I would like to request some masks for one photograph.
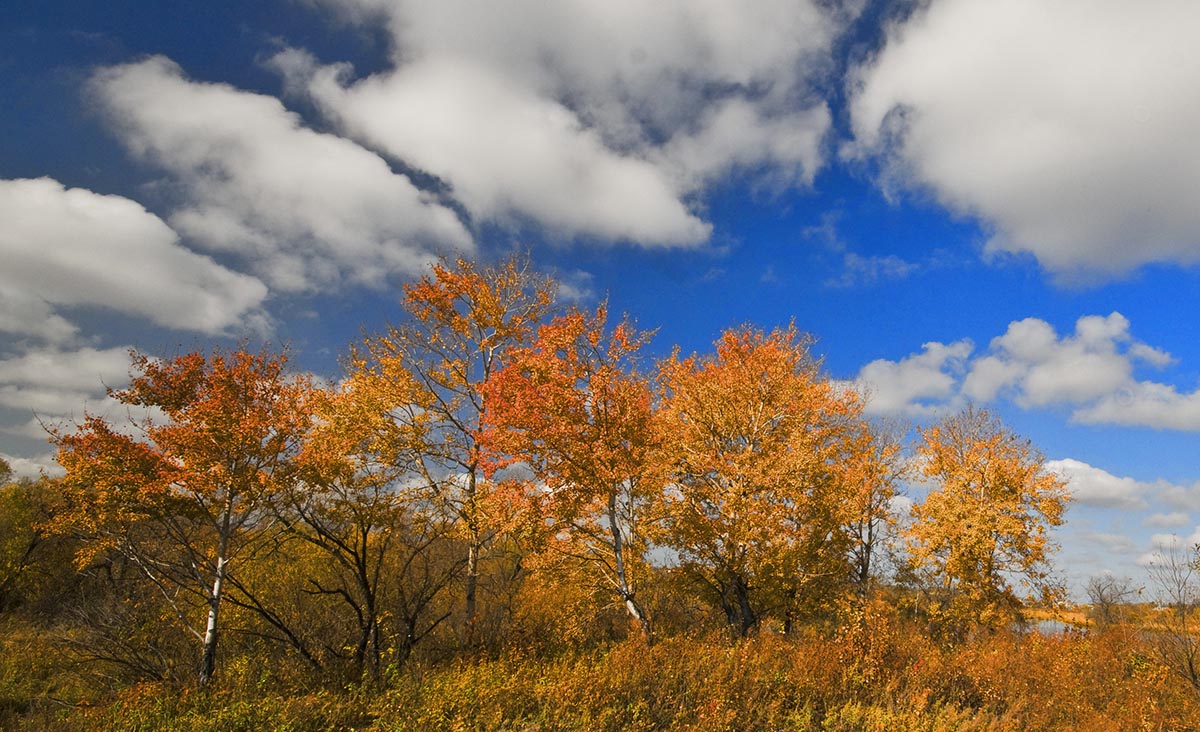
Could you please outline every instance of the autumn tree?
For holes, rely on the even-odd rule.
[[[397,667],[409,657],[416,645],[449,617],[449,611],[431,609],[462,568],[463,560],[443,558],[456,518],[445,511],[432,487],[416,468],[427,440],[428,393],[419,389],[411,374],[403,370],[383,374],[361,368],[337,387],[316,392],[313,401],[314,425],[297,460],[298,480],[276,501],[277,515],[293,535],[321,555],[325,572],[301,580],[305,592],[331,600],[346,610],[357,633],[348,643],[339,637],[320,639],[326,654],[335,657],[349,656],[355,677],[379,682],[385,652],[393,650]],[[397,623],[390,634],[395,643],[384,640],[386,621]],[[393,418],[398,404],[406,410],[406,419]]]
[[[45,538],[42,528],[45,519],[41,496],[42,491],[35,491],[33,481],[11,481],[12,473],[7,462],[0,458],[0,611],[5,611],[20,602],[24,585],[36,560],[37,553]]]
[[[677,353],[661,363],[659,377],[664,391],[659,423],[663,459],[669,467],[668,530],[663,540],[678,554],[682,570],[719,603],[729,624],[743,634],[751,632],[767,609],[779,610],[787,626],[797,608],[817,605],[848,578],[849,533],[844,529],[853,510],[851,486],[844,469],[850,444],[846,439],[861,417],[861,402],[851,390],[840,389],[819,375],[819,363],[809,354],[809,340],[792,327],[765,333],[748,327],[724,332],[711,355],[682,358]]]
[[[478,615],[478,592],[481,564],[510,517],[515,497],[506,485],[485,475],[482,436],[485,409],[484,389],[510,349],[528,343],[535,327],[552,307],[554,284],[513,259],[496,266],[481,268],[465,260],[435,265],[431,274],[406,287],[403,304],[408,320],[364,341],[352,354],[350,376],[363,375],[364,389],[372,382],[385,389],[390,382],[412,379],[421,394],[408,401],[391,405],[391,417],[401,423],[423,423],[423,443],[418,451],[415,469],[456,519],[456,530],[465,546],[463,642],[470,645]]]
[[[853,581],[861,597],[869,591],[879,561],[879,556],[896,525],[891,502],[899,493],[900,485],[907,475],[909,468],[901,447],[901,437],[908,429],[899,422],[860,422],[848,426],[846,438],[848,447],[843,465],[854,511],[846,527],[851,539],[850,554]]]
[[[0,613],[24,606],[49,605],[69,592],[73,570],[71,564],[72,547],[69,538],[50,533],[47,528],[54,520],[61,506],[60,489],[56,481],[43,475],[35,479],[25,477],[13,480],[6,462],[0,458]]]
[[[1157,590],[1158,602],[1166,610],[1160,617],[1161,628],[1153,634],[1153,644],[1164,664],[1196,689],[1200,691],[1200,640],[1197,633],[1198,625],[1197,612],[1200,607],[1200,543],[1187,546],[1177,539],[1158,550],[1148,568],[1151,582]]]
[[[650,636],[650,620],[638,594],[647,548],[645,529],[660,504],[661,482],[654,447],[655,437],[652,427],[652,392],[646,378],[636,373],[634,359],[649,337],[625,321],[606,333],[607,307],[602,305],[591,315],[575,310],[541,327],[533,345],[511,351],[504,366],[487,385],[487,443],[501,464],[518,460],[530,466],[542,487],[534,493],[539,514],[549,528],[546,551],[556,559],[574,566],[622,606],[647,640]]]
[[[117,425],[92,414],[73,430],[53,433],[71,505],[61,525],[83,532],[93,539],[79,557],[83,563],[107,551],[116,551],[135,565],[158,590],[182,624],[201,644],[198,684],[205,687],[214,674],[227,581],[236,562],[270,534],[269,502],[293,477],[293,462],[309,425],[307,380],[286,375],[286,355],[215,351],[210,355],[192,353],[160,361],[138,353],[132,354],[133,375],[128,389],[110,391],[110,396],[123,404],[147,409],[151,415],[131,425]],[[205,622],[197,623],[189,599],[197,599]]]
[[[1135,588],[1131,578],[1117,576],[1110,573],[1100,573],[1089,578],[1085,590],[1090,606],[1089,615],[1099,628],[1103,629],[1120,623],[1125,613],[1125,607],[1142,593],[1142,588]]]
[[[987,411],[971,407],[921,431],[916,453],[920,473],[932,486],[927,498],[913,508],[913,520],[904,533],[910,565],[934,592],[932,612],[952,630],[977,622],[990,626],[1010,621],[1022,603],[1016,592],[1021,588],[1051,600],[1057,593],[1051,577],[1049,559],[1053,549],[1049,530],[1062,524],[1068,494],[1063,479],[1045,469],[1043,456],[1026,440],[1018,437]]]

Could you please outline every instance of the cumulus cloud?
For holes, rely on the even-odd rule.
[[[925,343],[921,352],[897,361],[880,359],[869,363],[861,369],[857,380],[868,394],[867,411],[873,414],[901,413],[927,416],[947,407],[955,399],[957,388],[957,374],[974,348],[970,340],[962,340],[947,345],[937,342]]]
[[[65,471],[55,462],[54,455],[50,453],[45,453],[32,457],[17,456],[0,453],[0,458],[4,459],[9,465],[15,478],[36,478],[43,473],[52,476],[57,476]]]
[[[1200,511],[1200,482],[1189,485],[1163,484],[1159,492],[1162,501],[1168,506],[1179,511],[1196,512]]]
[[[375,148],[442,179],[475,217],[502,222],[532,220],[565,236],[631,241],[645,245],[690,245],[707,239],[710,229],[690,205],[690,197],[714,179],[738,168],[783,187],[808,185],[822,163],[821,144],[831,126],[831,114],[814,90],[832,67],[831,44],[856,12],[851,5],[804,0],[611,2],[525,0],[493,6],[454,0],[435,3],[388,3],[375,0],[323,0],[354,22],[382,24],[393,38],[393,68],[357,81],[346,65],[322,66],[304,52],[288,50],[274,59],[294,90],[303,90],[345,131]]]
[[[964,392],[971,398],[985,400],[993,399],[998,391],[1013,387],[1017,402],[1023,406],[1037,407],[1060,403],[1081,403],[1112,394],[1129,383],[1133,369],[1133,354],[1119,346],[1130,341],[1128,320],[1117,312],[1106,317],[1090,316],[1078,319],[1074,335],[1060,339],[1052,327],[1044,321],[1032,318],[1011,323],[1005,333],[990,343],[990,354],[974,365],[964,385]]]
[[[127,383],[130,365],[129,348],[85,348],[66,350],[51,346],[32,350],[0,360],[0,406],[20,410],[29,410],[48,418],[58,418],[79,413],[86,407],[98,406],[107,401],[106,387],[119,387]]]
[[[313,77],[313,98],[354,136],[451,183],[454,195],[475,215],[494,220],[510,214],[528,216],[560,234],[588,234],[610,239],[628,239],[657,244],[695,243],[708,237],[709,227],[690,214],[663,173],[646,161],[610,151],[594,131],[584,128],[565,106],[516,86],[492,70],[456,61],[434,60],[410,65],[392,74],[365,79],[348,89],[341,86],[330,68]]]
[[[0,332],[39,336],[47,341],[64,342],[77,335],[77,328],[56,311],[61,307],[100,306],[143,317],[171,328],[219,334],[256,317],[268,290],[258,279],[228,269],[181,246],[173,229],[133,200],[77,188],[70,189],[49,178],[0,180],[0,287]]]
[[[1095,424],[1114,424],[1132,426],[1149,426],[1154,428],[1193,431],[1200,430],[1200,390],[1182,394],[1172,385],[1149,382],[1139,382],[1107,395],[1093,404],[1076,412],[1074,416],[1079,422]]]
[[[392,273],[412,274],[420,270],[440,252],[471,249],[473,240],[453,211],[424,195],[407,177],[394,173],[382,158],[345,139],[308,129],[275,98],[238,90],[228,85],[189,81],[178,66],[166,58],[156,57],[136,63],[107,68],[95,73],[90,86],[122,141],[132,152],[169,172],[183,188],[185,200],[168,219],[178,231],[207,248],[233,252],[247,259],[264,280],[280,291],[303,291],[336,286],[343,281],[380,287]]]
[[[1147,486],[1129,477],[1118,477],[1104,470],[1073,459],[1049,460],[1044,466],[1047,471],[1057,474],[1065,480],[1074,502],[1081,505],[1092,506],[1137,509],[1145,508],[1147,504],[1143,496]]]
[[[890,178],[904,185],[928,189],[950,209],[981,218],[993,230],[989,251],[1030,252],[1049,270],[1068,277],[1116,275],[1150,261],[1192,263],[1200,260],[1200,212],[1193,197],[1200,180],[1200,143],[1194,132],[1200,124],[1200,99],[1188,92],[1200,82],[1200,60],[1191,30],[1200,22],[1200,6],[1186,0],[1140,3],[1019,0],[932,0],[903,24],[893,27],[882,50],[858,69],[850,83],[854,154],[882,157]]]
[[[1128,319],[1116,312],[1106,316],[1086,316],[1077,320],[1073,335],[1060,336],[1050,324],[1034,317],[1010,323],[1004,334],[993,339],[987,350],[964,364],[970,350],[954,359],[940,357],[946,347],[939,344],[926,344],[921,352],[896,361],[876,360],[863,367],[857,380],[871,386],[873,411],[929,414],[938,406],[951,407],[964,400],[984,402],[1007,397],[1024,409],[1067,406],[1074,421],[1091,424],[1110,424],[1180,430],[1200,430],[1200,391],[1180,391],[1176,386],[1137,378],[1138,369],[1161,369],[1176,362],[1169,353],[1133,339]]]

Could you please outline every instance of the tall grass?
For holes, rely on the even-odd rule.
[[[337,730],[496,732],[621,731],[678,730],[683,732],[917,730],[1035,731],[1040,730],[1200,730],[1200,700],[1192,689],[1153,660],[1132,636],[1117,634],[1046,636],[1008,632],[979,636],[956,646],[939,646],[892,616],[865,615],[833,632],[806,631],[789,637],[768,633],[734,643],[722,635],[668,637],[650,647],[634,639],[602,648],[537,655],[515,650],[438,664],[413,664],[376,692],[325,690],[290,693],[248,673],[225,681],[224,688],[201,694],[154,683],[131,687],[107,704],[60,713],[50,728],[44,715],[13,728],[114,731],[151,730],[292,730],[298,732]]]

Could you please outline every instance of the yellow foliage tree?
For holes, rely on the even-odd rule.
[[[1058,594],[1050,573],[1049,557],[1054,548],[1049,529],[1061,525],[1068,494],[1063,479],[1045,470],[1043,456],[1027,441],[1014,434],[989,412],[968,406],[965,410],[921,431],[916,454],[921,474],[935,485],[925,500],[913,508],[913,521],[904,532],[910,565],[933,591],[932,614],[951,629],[960,630],[974,623],[995,626],[1012,620],[1021,603],[1016,591],[1019,586],[1050,600]]]
[[[793,327],[766,333],[749,328],[727,331],[716,344],[716,354],[681,358],[676,354],[660,365],[660,378],[664,390],[660,423],[663,460],[669,471],[667,544],[679,554],[681,570],[719,604],[731,626],[744,635],[750,632],[768,610],[781,613],[786,627],[798,607],[818,605],[849,578],[850,522],[855,511],[850,454],[855,442],[849,438],[863,428],[859,396],[822,378],[805,339]]]

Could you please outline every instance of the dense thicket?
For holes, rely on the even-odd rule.
[[[1198,709],[1189,682],[1145,636],[1106,616],[1106,634],[1044,638],[1015,631],[1026,598],[1056,599],[1048,564],[1067,494],[1033,449],[985,412],[973,408],[922,430],[911,454],[899,441],[903,431],[867,420],[859,393],[826,377],[801,332],[745,326],[722,333],[711,353],[644,357],[651,336],[627,320],[611,325],[605,306],[589,313],[555,304],[552,283],[511,260],[493,268],[446,262],[406,290],[399,323],[352,346],[343,373],[324,380],[288,372],[286,354],[219,349],[158,360],[134,353],[130,388],[111,393],[138,417],[121,423],[94,416],[53,432],[63,478],[0,482],[0,721],[10,726],[94,729],[337,729],[941,729],[1172,728]],[[898,523],[891,499],[919,471],[929,496]]]

